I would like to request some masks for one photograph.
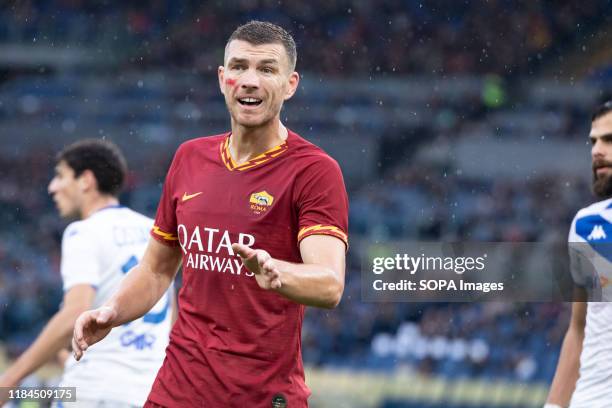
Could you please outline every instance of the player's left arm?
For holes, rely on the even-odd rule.
[[[300,250],[303,264],[292,263],[272,258],[266,251],[252,249],[244,245],[234,244],[233,249],[241,256],[246,267],[253,272],[260,287],[267,290],[274,290],[289,299],[305,305],[326,308],[334,308],[339,304],[344,289],[345,269],[345,255],[346,247],[344,242],[338,238],[328,235],[310,235],[300,241]]]
[[[326,235],[311,235],[300,241],[300,252],[304,264],[297,264],[281,261],[277,261],[281,286],[277,291],[286,297],[299,303],[311,306],[333,308],[339,304],[343,293],[345,280],[345,267],[346,247],[344,242],[334,236]]]
[[[289,299],[305,305],[326,308],[335,308],[339,303],[344,289],[345,271],[345,258],[348,245],[348,199],[340,167],[333,159],[325,155],[319,155],[316,159],[305,164],[295,179],[294,192],[294,204],[297,211],[299,226],[297,237],[302,263],[292,263],[272,258],[269,253],[262,249],[255,250],[243,245],[233,244],[233,250],[241,256],[246,267],[255,274],[257,282],[261,288],[275,291]]]
[[[0,376],[0,387],[15,387],[26,377],[35,371],[48,361],[56,356],[59,351],[69,345],[72,335],[74,323],[79,315],[90,308],[95,296],[95,290],[90,284],[78,284],[67,290],[64,296],[62,307],[51,319],[30,347]]]

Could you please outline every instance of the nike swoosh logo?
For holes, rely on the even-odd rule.
[[[202,194],[202,192],[198,192],[193,194],[189,194],[189,195],[185,192],[183,196],[182,197],[182,202],[184,202],[191,199],[196,197]]]

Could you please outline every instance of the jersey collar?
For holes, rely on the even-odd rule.
[[[232,158],[229,151],[229,143],[231,131],[220,144],[220,153],[222,161],[228,170],[233,171],[244,171],[261,165],[277,157],[288,150],[288,145],[287,141],[289,137],[281,144],[276,146],[271,149],[244,163],[237,165]]]

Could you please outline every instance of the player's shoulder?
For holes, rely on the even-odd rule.
[[[579,210],[573,218],[568,238],[568,242],[580,242],[589,241],[592,239],[600,240],[608,237],[612,223],[612,198],[593,203]]]
[[[311,166],[320,167],[331,167],[339,170],[340,168],[336,160],[334,159],[321,148],[305,139],[301,136],[293,131],[289,130],[289,138],[288,142],[290,145],[292,153],[292,160],[296,161],[302,166],[307,167]]]
[[[574,222],[575,221],[584,217],[596,215],[600,215],[608,210],[612,210],[612,197],[604,200],[593,203],[589,205],[578,210],[574,218]]]
[[[228,132],[220,134],[207,136],[203,136],[191,139],[181,143],[177,150],[177,155],[182,155],[204,150],[214,149],[218,149],[219,143],[227,137],[229,133]]]
[[[65,242],[69,240],[78,239],[82,239],[92,234],[92,227],[91,222],[87,222],[87,219],[81,220],[74,221],[68,224],[63,233],[62,240]]]
[[[143,214],[128,207],[123,206],[125,207],[121,207],[122,216],[128,217],[137,223],[147,224],[151,224],[152,225],[154,221],[153,219]]]
[[[88,218],[82,221],[88,228],[96,231],[100,231],[109,229],[119,225],[126,226],[152,225],[153,221],[152,219],[128,207],[121,204],[107,207],[98,211]]]
[[[201,160],[203,158],[209,158],[218,154],[219,147],[225,137],[226,138],[229,133],[198,137],[186,141],[180,144],[175,153],[173,160],[173,168],[180,168],[183,164]]]

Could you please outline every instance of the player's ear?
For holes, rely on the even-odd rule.
[[[288,81],[289,85],[287,89],[287,91],[285,95],[284,100],[288,100],[289,99],[294,95],[297,90],[299,83],[300,78],[299,74],[295,71],[293,71],[290,75]]]
[[[94,174],[90,169],[85,169],[78,178],[79,186],[82,191],[88,191],[92,189],[98,189],[96,178]]]
[[[218,76],[219,86],[222,94],[224,94],[224,66],[219,66],[218,69]]]

